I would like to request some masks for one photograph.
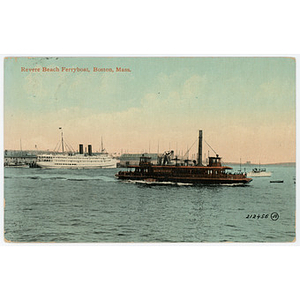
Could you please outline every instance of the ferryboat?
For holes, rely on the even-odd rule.
[[[168,164],[169,158],[165,157],[159,161],[163,163],[161,164],[155,165],[151,163],[151,157],[141,156],[138,165],[129,165],[127,171],[119,171],[116,175],[117,179],[128,180],[143,180],[146,182],[174,182],[181,183],[204,184],[246,184],[252,181],[252,178],[248,178],[246,173],[238,172],[234,173],[228,171],[233,169],[228,166],[222,166],[221,159],[217,153],[216,156],[209,157],[209,163],[205,167],[202,163],[202,129],[199,133],[198,162],[195,161],[194,166],[184,165],[177,165],[177,160],[175,165]]]

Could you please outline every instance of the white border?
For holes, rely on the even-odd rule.
[[[105,299],[253,299],[299,299],[298,283],[300,263],[297,244],[280,245],[232,244],[162,246],[134,245],[108,245],[100,247],[93,245],[23,245],[17,246],[0,244],[0,295],[4,299],[93,299],[101,297]],[[67,1],[37,2],[39,1],[1,1],[0,37],[1,43],[0,51],[11,56],[31,55],[54,56],[61,54],[75,56],[85,54],[94,56],[129,55],[141,54],[150,55],[205,56],[270,56],[275,53],[285,56],[289,53],[300,53],[298,37],[299,15],[297,2],[287,0],[283,3],[271,1],[187,1],[183,2],[163,1],[142,2],[138,1],[88,1],[81,3]],[[299,68],[297,62],[297,100],[299,100]],[[298,150],[299,125],[297,121],[297,146]],[[299,196],[297,183],[297,208]],[[2,68],[0,77],[3,83]],[[297,178],[300,169],[297,165]],[[299,116],[297,104],[297,120]]]

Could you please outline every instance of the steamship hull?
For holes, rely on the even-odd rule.
[[[117,160],[106,155],[96,155],[92,156],[76,155],[40,155],[37,159],[37,166],[41,168],[54,169],[88,169],[109,168],[116,168]]]

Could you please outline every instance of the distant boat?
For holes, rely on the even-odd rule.
[[[13,162],[5,164],[4,166],[9,167],[24,168],[29,168],[29,165],[24,162],[20,162],[16,161],[18,162]]]
[[[252,177],[271,177],[272,173],[273,172],[267,172],[265,168],[254,168],[252,171],[247,173],[247,176]]]

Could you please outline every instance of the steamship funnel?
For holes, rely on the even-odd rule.
[[[83,144],[79,144],[79,154],[83,154]]]
[[[199,130],[199,135],[198,150],[198,166],[202,166],[202,130]]]
[[[90,155],[91,157],[92,153],[92,145],[88,145],[88,155]]]

